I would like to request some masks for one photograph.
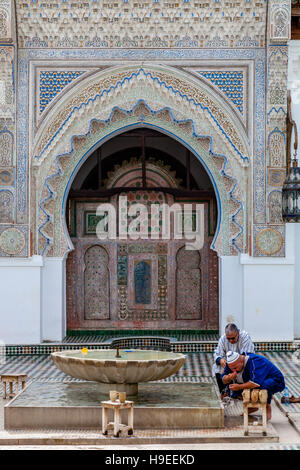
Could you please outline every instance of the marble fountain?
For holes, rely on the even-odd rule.
[[[51,357],[57,367],[63,372],[75,378],[102,383],[102,391],[109,390],[125,391],[129,395],[138,395],[138,383],[161,380],[175,374],[182,366],[187,358],[182,354],[163,351],[143,350],[134,349],[130,350],[118,349],[112,349],[92,350],[84,354],[81,350],[77,351],[71,351],[55,352],[51,354]]]
[[[106,349],[102,350],[92,350],[64,351],[52,353],[51,358],[60,370],[76,380],[68,378],[59,382],[31,382],[4,408],[4,423],[6,429],[101,429],[102,416],[101,409],[101,401],[107,400],[110,390],[126,391],[128,398],[134,401],[134,429],[181,429],[220,428],[224,427],[224,411],[215,383],[176,381],[161,381],[177,373],[185,362],[186,358],[183,354],[164,351],[116,349]]]

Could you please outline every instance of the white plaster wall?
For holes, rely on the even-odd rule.
[[[296,339],[300,339],[300,223],[293,224],[295,234],[295,282],[294,303],[294,334]]]
[[[294,305],[293,296],[294,274],[293,265],[262,265],[251,263],[244,264],[244,329],[249,332],[253,340],[260,341],[260,340],[273,341],[286,340],[291,342],[294,338]]]
[[[18,344],[39,343],[41,339],[41,271],[43,263],[42,257],[38,256],[33,256],[32,258],[24,259],[5,258],[0,259],[0,297],[1,301],[0,308],[0,340],[7,344]]]
[[[255,258],[245,254],[234,257],[220,257],[219,263],[220,281],[220,333],[224,333],[224,328],[228,322],[236,323],[238,327],[248,332],[254,341],[293,341],[296,332],[300,332],[300,224],[286,224],[286,254],[285,258],[270,257],[266,258]]]
[[[219,281],[220,313],[220,321],[219,325],[220,329],[220,334],[224,333],[225,326],[229,323],[235,323],[240,329],[244,329],[243,318],[243,269],[238,256],[221,256],[219,259]]]
[[[293,40],[289,42],[289,48],[288,53],[289,57],[288,74],[288,87],[291,91],[292,105],[292,117],[296,123],[298,132],[298,139],[300,139],[300,40]],[[295,236],[295,282],[294,305],[294,330],[295,338],[300,338],[300,224],[294,224]],[[298,164],[299,166],[300,148],[300,142],[299,140],[298,149]],[[293,144],[292,146],[292,154],[294,153]]]
[[[65,287],[65,260],[62,258],[44,258],[44,265],[42,271],[42,311],[41,315],[42,331],[42,341],[60,341],[65,337],[66,331],[66,322]]]
[[[244,296],[243,300],[244,322],[245,330],[249,332],[254,340],[278,341],[283,340],[292,341],[294,338],[294,305],[295,283],[295,224],[286,224],[286,254],[285,258],[274,257],[260,258],[249,257],[248,255],[241,255],[240,259],[243,266],[243,290]]]

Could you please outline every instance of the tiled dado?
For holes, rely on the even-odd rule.
[[[171,351],[176,352],[188,353],[193,352],[213,352],[217,345],[217,342],[193,341],[195,342],[186,341],[188,342],[177,342],[171,343]],[[255,342],[254,344],[256,352],[271,351],[277,352],[294,351],[296,350],[298,346],[295,342]]]
[[[175,330],[171,329],[165,330],[153,330],[149,329],[141,330],[134,330],[125,329],[121,330],[68,330],[67,335],[62,342],[71,343],[80,341],[80,338],[85,338],[81,342],[87,341],[95,338],[95,342],[101,338],[106,339],[128,337],[132,336],[137,337],[145,336],[150,337],[156,336],[163,337],[174,337],[178,341],[191,341],[195,340],[200,341],[218,341],[219,335],[217,330],[183,330],[185,329]]]
[[[113,341],[109,342],[102,342],[92,343],[88,342],[74,343],[60,343],[50,344],[52,343],[33,345],[8,345],[0,347],[0,355],[4,354],[8,356],[19,355],[48,355],[55,351],[80,349],[86,347],[89,349],[109,349],[112,345]],[[170,344],[172,352],[190,353],[197,352],[213,352],[217,345],[217,341],[175,341],[171,339]],[[288,352],[295,351],[300,345],[296,342],[255,342],[255,348],[256,352],[270,351],[279,352]],[[134,338],[130,345],[128,341],[124,342],[124,347],[138,348],[143,349],[148,348],[150,339],[145,337],[141,340],[137,341]],[[160,344],[157,337],[153,344],[157,350]],[[161,343],[162,347],[164,342]]]
[[[10,345],[2,346],[2,355],[5,347],[5,354],[9,356],[12,355],[47,355],[57,351],[66,350],[77,350],[87,346],[87,343],[77,344],[69,344],[57,343],[53,344],[47,343],[49,344],[27,345]],[[109,344],[104,344],[99,343],[95,344],[88,344],[88,349],[109,349]]]

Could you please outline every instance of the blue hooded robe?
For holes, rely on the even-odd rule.
[[[246,353],[245,358],[247,361],[244,368],[238,376],[232,383],[243,383],[252,382],[259,386],[256,388],[265,389],[268,391],[268,403],[270,403],[274,393],[281,392],[285,387],[285,383],[283,375],[279,369],[274,364],[264,357],[253,353]],[[227,363],[221,378],[225,375],[232,373],[232,372]],[[242,391],[230,391],[229,389],[231,397],[236,397],[241,395]]]

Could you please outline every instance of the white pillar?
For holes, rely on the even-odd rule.
[[[281,340],[292,341],[294,338],[294,306],[295,284],[294,229],[294,224],[286,224],[286,255],[284,258],[276,257],[251,257],[248,255],[241,255],[241,263],[243,266],[243,288],[244,296],[243,300],[244,322],[244,329],[249,332],[253,340],[279,341]]]
[[[299,76],[300,68],[300,40],[292,40],[287,44],[289,45],[288,52],[289,61],[288,64],[288,88],[291,92],[292,117],[296,124],[299,135],[300,125],[300,74]],[[300,338],[300,224],[289,223],[285,226],[294,226],[295,236],[295,272],[294,313],[294,332],[295,338]],[[293,143],[294,145],[294,131],[292,134],[291,148],[292,156],[294,152]],[[298,166],[299,164],[299,146],[298,148]]]
[[[249,333],[253,341],[293,341],[295,337],[300,338],[300,224],[288,223],[286,227],[286,257],[251,257],[245,253],[238,256],[219,257],[220,313],[220,333],[224,333],[224,328],[228,322],[232,322]]]
[[[62,341],[66,334],[66,318],[65,287],[65,262],[64,258],[50,258],[44,257],[44,266],[42,272],[42,341]]]
[[[223,334],[226,324],[231,323],[235,323],[240,329],[244,329],[243,320],[243,271],[240,262],[239,256],[219,256],[219,283],[220,323],[220,334]]]
[[[35,256],[27,259],[5,258],[0,258],[0,317],[1,321],[0,336],[0,340],[7,344],[31,344],[40,343],[41,339],[41,271],[43,264],[43,260],[41,256]]]
[[[294,301],[295,299],[294,308],[294,332],[295,338],[300,339],[300,223],[295,224],[286,224],[292,226],[295,232],[295,284]]]

